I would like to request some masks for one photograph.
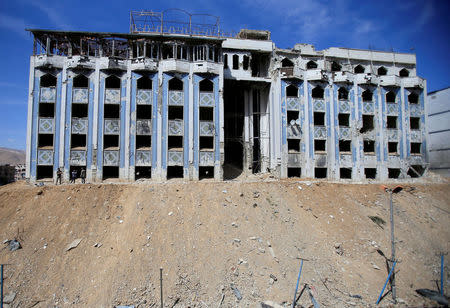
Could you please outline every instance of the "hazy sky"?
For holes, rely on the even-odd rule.
[[[170,8],[179,8],[194,13],[208,13],[220,17],[221,29],[237,31],[241,28],[271,30],[273,40],[279,48],[290,48],[296,43],[312,43],[318,50],[330,47],[343,47],[367,49],[390,50],[416,53],[418,75],[427,79],[429,92],[450,86],[450,65],[449,32],[450,0],[437,1],[431,0],[347,1],[343,0],[325,1],[301,0],[215,0],[210,1],[196,0],[182,1],[178,0],[126,1],[110,1],[19,0],[9,1],[0,1],[0,65],[2,74],[0,74],[0,147],[25,149],[26,141],[27,96],[29,72],[29,57],[32,52],[33,38],[24,28],[121,32],[129,32],[129,10],[149,10],[160,11]]]

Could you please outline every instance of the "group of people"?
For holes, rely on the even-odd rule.
[[[70,183],[76,183],[76,179],[78,178],[78,171],[75,169],[73,169],[70,174]],[[63,173],[61,169],[62,168],[58,168],[56,173],[57,177],[56,181],[56,185],[60,184],[62,184],[62,177]],[[85,168],[82,168],[79,176],[81,179],[82,184],[85,184],[86,175],[86,171]]]

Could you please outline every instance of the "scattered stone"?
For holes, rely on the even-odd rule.
[[[66,251],[70,251],[70,250],[75,248],[79,245],[82,240],[83,239],[77,239],[75,240],[67,246]]]
[[[242,296],[240,292],[234,285],[235,284],[230,284],[231,289],[232,289],[235,296],[236,296],[237,300],[241,300],[242,298]]]
[[[343,255],[344,251],[343,252],[342,244],[340,243],[335,243],[334,246],[335,249],[337,254],[339,255]]]
[[[362,296],[357,294],[352,295],[351,293],[350,296],[350,297],[360,299],[362,299]]]
[[[380,270],[380,266],[379,268],[376,264],[372,263],[372,267],[377,270]]]
[[[119,223],[122,224],[123,222],[123,220],[119,220]]]
[[[277,277],[275,275],[271,274],[270,273],[270,278],[274,280],[275,281],[277,281]]]
[[[69,200],[71,199],[71,196],[70,196],[66,199]]]
[[[258,251],[261,253],[265,253],[265,249],[261,248],[258,248]]]
[[[225,200],[226,202],[231,203],[232,203],[232,201],[231,197],[226,197]]]
[[[40,189],[37,193],[37,195],[41,195],[43,192],[42,188],[41,191]]]
[[[9,246],[9,250],[12,251],[14,251],[22,248],[21,244],[20,243],[20,242],[15,239],[8,241]]]
[[[242,241],[238,238],[236,238],[232,240],[235,241],[233,242],[239,243]]]
[[[102,243],[95,243],[93,246],[93,247],[100,248],[102,245]]]
[[[258,191],[256,191],[253,193],[253,197],[255,198],[259,198],[260,194]]]
[[[227,193],[227,190],[225,190],[221,191],[225,194]]]
[[[256,203],[254,203],[253,206],[255,208],[259,205]]]
[[[304,189],[299,185],[298,188],[300,190]]]
[[[238,226],[236,222],[232,222],[231,225],[232,226],[237,228]]]
[[[173,215],[173,212],[169,212],[168,215],[171,216]]]
[[[306,186],[310,186],[313,184],[309,181],[306,181],[305,184]]]
[[[284,307],[274,302],[270,301],[266,301],[261,303],[261,308],[284,308]]]
[[[245,194],[241,192],[240,195],[240,197],[243,197],[244,195]]]
[[[3,297],[3,303],[7,304],[11,304],[14,300],[16,296],[16,293],[13,292],[8,294]]]

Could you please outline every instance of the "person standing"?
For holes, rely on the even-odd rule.
[[[86,172],[84,168],[82,168],[80,173],[80,177],[83,185],[84,183],[85,185]]]
[[[57,177],[56,181],[56,185],[58,185],[58,180],[60,185],[62,184],[62,172],[60,168],[58,168],[56,173]]]
[[[71,173],[71,179],[70,183],[75,183],[77,176],[77,171],[74,169]]]

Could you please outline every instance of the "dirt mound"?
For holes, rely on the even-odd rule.
[[[217,183],[213,182],[146,184],[94,184],[33,187],[22,182],[0,187],[0,240],[18,238],[23,248],[12,252],[5,248],[0,251],[0,262],[12,264],[6,267],[5,293],[17,292],[12,307],[48,307],[52,306],[107,307],[120,304],[141,307],[159,307],[159,268],[163,267],[164,307],[218,307],[223,298],[222,307],[253,307],[264,299],[287,305],[292,302],[301,257],[308,260],[304,262],[300,289],[305,282],[314,287],[319,304],[329,307],[373,306],[386,278],[385,260],[376,250],[381,249],[386,256],[390,255],[389,209],[387,196],[378,185],[341,184],[287,180],[283,181]],[[430,304],[413,291],[419,288],[437,289],[434,280],[439,279],[439,252],[448,252],[450,240],[450,205],[449,184],[409,184],[395,198],[395,216],[398,263],[396,281],[400,306]],[[312,303],[305,291],[297,304],[308,307]],[[77,247],[67,251],[68,245],[81,238]],[[230,284],[238,290],[242,297],[239,302]],[[381,304],[389,304],[390,295]]]

